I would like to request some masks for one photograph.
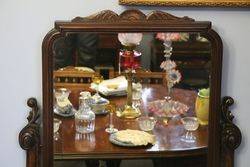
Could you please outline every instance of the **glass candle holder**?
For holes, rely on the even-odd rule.
[[[140,61],[141,53],[134,50],[128,50],[124,49],[120,51],[120,64],[122,69],[136,69],[140,67]]]

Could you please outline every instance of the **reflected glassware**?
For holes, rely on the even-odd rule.
[[[68,114],[72,112],[73,107],[71,103],[68,98],[69,98],[69,95],[71,91],[65,88],[60,88],[56,90],[55,90],[54,94],[56,102],[55,105],[55,109],[60,113],[64,114]]]
[[[142,98],[142,85],[140,83],[136,83],[138,84],[133,85],[132,98],[132,106],[136,107],[134,108],[139,108],[141,104]]]
[[[113,115],[116,110],[116,105],[112,103],[107,106],[107,110],[109,111],[109,127],[105,129],[106,132],[112,134],[110,133],[114,133],[118,131],[118,129],[114,128],[113,119]]]
[[[87,151],[92,150],[94,149],[96,144],[95,133],[90,133],[84,134],[76,132],[75,135],[75,148],[79,151]]]
[[[85,101],[85,96],[87,98],[86,101],[88,104],[89,106],[92,102],[91,95],[91,93],[87,91],[82,91],[81,93],[80,91],[79,103],[78,107],[79,105],[79,109],[81,105],[82,107],[82,105]]]
[[[209,88],[207,89],[201,89],[198,93],[195,104],[195,112],[197,117],[200,124],[201,125],[208,125],[209,115],[209,95],[210,91]]]
[[[120,64],[121,68],[126,69],[136,69],[140,67],[140,65],[141,53],[137,51],[133,50],[127,50],[125,49],[120,51]]]
[[[156,123],[157,122],[155,118],[154,117],[142,116],[138,118],[138,121],[140,129],[144,131],[149,131],[153,130]]]
[[[189,107],[183,103],[179,102],[180,101],[168,100],[154,100],[156,101],[149,102],[147,107],[149,112],[154,113],[156,116],[161,117],[171,118],[176,117],[187,112],[189,109]]]
[[[196,137],[194,136],[192,132],[198,129],[199,125],[198,119],[195,117],[184,117],[186,118],[182,118],[181,121],[184,126],[184,127],[186,131],[186,134],[185,132],[184,136],[181,137],[181,140],[189,143],[192,143],[196,141]]]
[[[90,133],[94,131],[95,127],[95,114],[91,109],[89,105],[89,97],[87,92],[85,92],[81,97],[80,95],[79,101],[81,101],[80,104],[78,111],[75,114],[75,121],[76,131],[80,133]]]
[[[54,140],[58,140],[59,138],[59,132],[58,132],[60,128],[61,122],[62,124],[61,120],[54,118],[53,121],[53,128],[54,136]]]
[[[99,91],[99,85],[103,80],[103,76],[99,74],[96,74],[92,76],[92,81],[96,86],[95,90],[96,88],[96,94],[94,95],[96,98],[100,98]]]

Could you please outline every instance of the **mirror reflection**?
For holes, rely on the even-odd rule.
[[[54,100],[54,152],[55,166],[61,166],[60,160],[75,159],[84,159],[88,156],[108,152],[112,154],[130,154],[137,150],[147,153],[170,151],[188,151],[201,150],[202,158],[201,167],[206,164],[205,154],[208,143],[209,86],[210,82],[211,50],[210,42],[198,33],[166,33],[162,32],[148,33],[86,33],[68,34],[64,37],[57,39],[53,45],[53,58]],[[154,166],[159,166],[158,161],[153,160]],[[101,161],[93,161],[100,165]],[[86,164],[92,162],[86,160]],[[108,159],[105,163],[109,163]]]

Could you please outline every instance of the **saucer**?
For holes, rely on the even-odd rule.
[[[54,109],[54,113],[57,115],[64,117],[73,117],[76,111],[73,107],[71,112],[67,114],[59,112],[55,107]]]

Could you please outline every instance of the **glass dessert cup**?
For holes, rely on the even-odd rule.
[[[181,140],[188,143],[192,143],[196,142],[196,138],[193,134],[192,132],[198,129],[199,125],[198,119],[195,117],[185,117],[181,119],[182,124],[183,124],[186,131],[186,132],[181,138]]]
[[[140,129],[144,131],[151,131],[153,130],[156,123],[157,122],[155,118],[153,117],[146,116],[142,116],[137,119],[139,124]]]

